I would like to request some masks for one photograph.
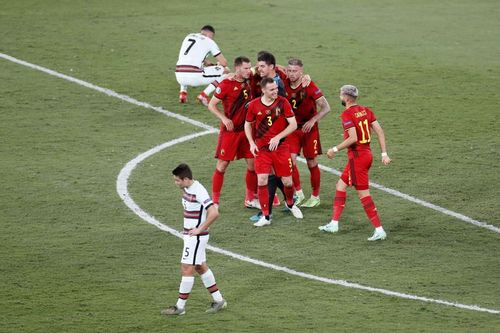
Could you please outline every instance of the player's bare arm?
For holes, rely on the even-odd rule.
[[[252,122],[245,121],[244,129],[246,137],[249,142],[251,154],[252,153],[255,157],[258,152],[259,151],[257,147],[253,138]]]
[[[319,112],[307,122],[303,125],[302,130],[305,134],[306,133],[310,132],[314,125],[318,122],[330,112],[331,110],[330,106],[324,95],[316,100],[316,104],[317,108],[322,111]]]
[[[269,143],[269,147],[270,151],[274,151],[278,146],[281,140],[290,134],[297,129],[297,124],[296,119],[293,115],[293,117],[287,117],[288,125],[284,130],[271,139]]]
[[[192,229],[188,232],[190,236],[195,236],[199,234],[203,231],[208,229],[213,222],[218,218],[219,214],[217,207],[215,205],[211,205],[207,210],[207,216],[205,222],[198,227]]]
[[[221,52],[220,54],[215,57],[217,60],[219,65],[223,66],[224,67],[224,71],[225,73],[229,73],[230,71],[227,60]]]
[[[338,151],[347,148],[353,144],[357,142],[358,139],[355,127],[352,127],[347,130],[349,136],[342,142],[340,144],[333,147],[328,150],[327,153],[328,158],[332,159]]]
[[[214,96],[213,96],[210,101],[208,107],[209,111],[217,117],[224,125],[228,131],[233,131],[234,129],[234,125],[231,119],[227,118],[223,112],[222,112],[218,109],[218,105],[221,101],[221,100]]]
[[[375,132],[376,133],[378,142],[381,149],[381,154],[382,162],[385,166],[386,165],[390,164],[391,160],[387,153],[386,145],[385,140],[385,135],[383,130],[381,126],[378,121],[375,121],[371,123],[372,128]]]

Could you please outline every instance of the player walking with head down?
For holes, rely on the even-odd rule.
[[[271,224],[269,213],[269,194],[267,186],[268,179],[273,168],[277,177],[281,177],[284,185],[284,190],[287,207],[296,218],[303,218],[302,211],[293,203],[293,190],[291,173],[292,163],[288,146],[283,139],[297,128],[296,121],[289,102],[283,97],[278,95],[278,86],[272,78],[265,77],[261,82],[262,96],[251,101],[248,105],[245,127],[245,133],[250,144],[250,150],[255,157],[255,168],[258,180],[258,194],[263,216],[254,225],[258,227]]]
[[[311,197],[301,206],[311,208],[320,205],[319,193],[320,189],[320,171],[318,165],[317,158],[322,152],[319,134],[318,122],[330,112],[330,106],[322,92],[312,80],[307,87],[302,84],[303,70],[303,62],[299,59],[290,59],[286,69],[288,78],[285,80],[286,96],[291,105],[297,120],[298,127],[286,140],[289,145],[293,163],[293,181],[297,197],[296,203],[297,205],[305,198],[300,183],[300,177],[297,166],[297,156],[303,149],[303,154],[307,161],[307,164],[310,171],[310,179],[312,190]]]
[[[200,33],[191,33],[186,36],[183,41],[180,49],[175,73],[177,81],[180,84],[179,103],[187,103],[187,92],[188,86],[199,86],[211,84],[196,98],[204,105],[208,105],[208,95],[215,89],[215,85],[219,85],[217,80],[222,80],[224,73],[228,73],[227,62],[220,49],[213,39],[215,35],[215,30],[211,25],[202,26]],[[218,65],[213,65],[206,59],[209,53],[218,60]]]
[[[216,208],[203,185],[197,181],[193,179],[192,172],[188,165],[184,164],[179,164],[172,172],[175,184],[183,191],[182,202],[184,209],[184,246],[181,261],[181,268],[182,278],[179,289],[179,296],[177,304],[161,311],[163,315],[181,315],[185,314],[185,306],[190,293],[194,284],[194,273],[195,271],[200,275],[204,285],[213,297],[213,301],[210,307],[206,312],[213,313],[227,307],[227,303],[223,298],[216,284],[214,275],[206,263],[206,255],[205,251],[209,237],[209,226],[215,221],[219,214]]]
[[[368,175],[373,159],[370,147],[371,137],[371,128],[375,131],[382,152],[381,156],[383,165],[388,165],[391,161],[387,153],[385,141],[385,136],[382,128],[371,109],[367,107],[357,104],[358,90],[355,86],[349,85],[345,85],[340,88],[340,98],[343,104],[346,108],[341,115],[342,124],[344,129],[344,141],[328,150],[327,155],[331,160],[338,151],[347,148],[348,150],[348,162],[336,186],[336,192],[333,204],[332,222],[319,227],[320,230],[333,233],[338,232],[338,222],[345,206],[347,186],[354,186],[367,216],[375,228],[373,235],[367,240],[370,241],[382,240],[386,238],[386,234],[381,224],[376,207],[370,195],[369,186],[369,179]]]
[[[220,131],[215,156],[218,160],[212,179],[212,196],[214,203],[218,204],[226,170],[230,162],[235,159],[245,158],[247,162],[246,187],[246,198],[245,203],[246,207],[260,208],[260,205],[254,195],[257,191],[257,177],[254,168],[254,157],[250,151],[250,147],[244,132],[244,126],[246,114],[246,105],[252,98],[252,94],[248,80],[251,74],[251,65],[250,60],[246,57],[237,57],[234,62],[235,70],[234,76],[230,79],[225,79],[220,83],[208,105],[208,109],[221,120]],[[220,111],[217,106],[221,101],[223,105],[224,111]]]

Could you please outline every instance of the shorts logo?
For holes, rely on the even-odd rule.
[[[219,87],[216,88],[216,93],[219,94],[221,93],[221,88]]]
[[[223,149],[221,149],[221,156],[224,156],[225,154],[225,150]]]

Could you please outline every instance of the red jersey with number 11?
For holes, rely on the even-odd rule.
[[[355,127],[357,135],[357,142],[348,147],[348,155],[350,156],[358,151],[370,150],[371,134],[371,123],[377,120],[373,112],[367,107],[359,105],[353,105],[342,112],[341,117],[344,130],[344,139],[349,138],[348,131],[349,128]]]
[[[281,132],[288,126],[288,122],[286,118],[294,117],[294,114],[287,99],[281,96],[279,96],[272,104],[268,106],[262,103],[261,97],[252,100],[248,105],[246,121],[251,122],[255,122],[253,126],[255,135],[255,142],[259,150],[263,149],[268,150],[269,141],[274,137]]]

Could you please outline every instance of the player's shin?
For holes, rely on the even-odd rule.
[[[333,201],[333,205],[332,220],[335,221],[339,221],[340,218],[342,213],[345,206],[346,198],[346,192],[344,191],[339,191],[337,190]]]

